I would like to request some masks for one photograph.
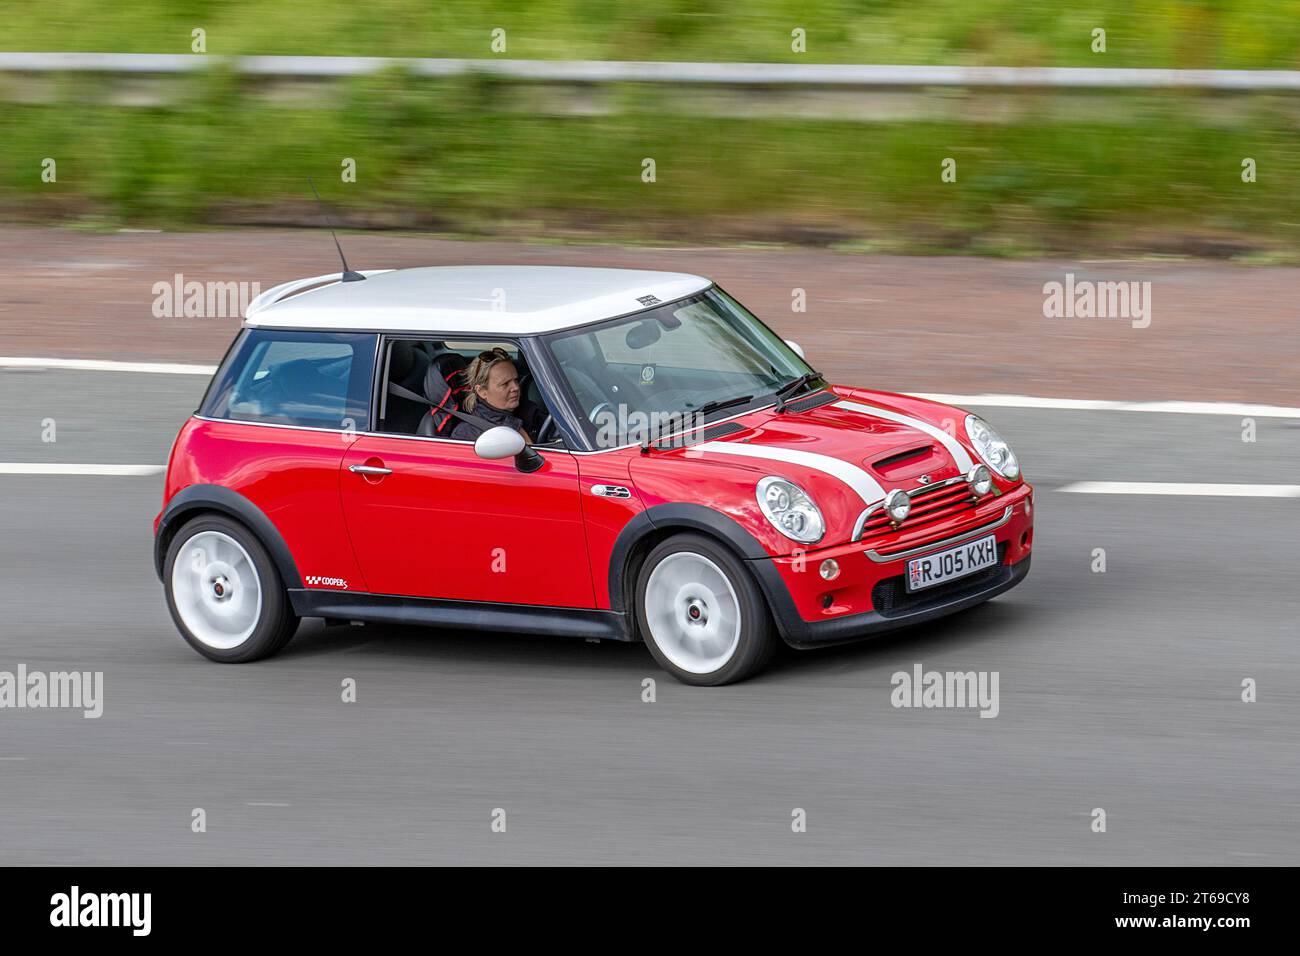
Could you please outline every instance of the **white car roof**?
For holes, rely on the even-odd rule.
[[[259,295],[247,308],[245,324],[250,327],[319,329],[361,331],[432,331],[528,335],[575,327],[641,310],[656,303],[646,296],[665,303],[696,293],[713,285],[710,279],[690,274],[625,269],[536,266],[456,266],[366,272],[366,281],[341,282],[341,273],[284,283]]]

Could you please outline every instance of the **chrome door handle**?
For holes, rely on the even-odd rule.
[[[349,466],[349,470],[354,473],[366,475],[387,475],[392,473],[392,469],[384,467],[355,464]]]

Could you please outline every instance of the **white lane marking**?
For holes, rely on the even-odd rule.
[[[162,474],[165,470],[165,465],[123,464],[51,463],[31,462],[24,463],[0,462],[0,475],[70,475],[93,476],[148,476]]]
[[[1287,498],[1300,497],[1300,485],[1238,484],[1137,482],[1084,481],[1070,484],[1056,490],[1069,493],[1148,495],[1256,497],[1278,497]]]
[[[883,499],[885,494],[883,488],[865,471],[850,463],[830,456],[809,452],[768,445],[754,446],[728,442],[711,441],[692,446],[686,450],[686,457],[695,457],[697,453],[712,452],[798,464],[830,475],[840,480],[858,494],[865,504],[873,504]]]
[[[173,363],[131,362],[85,359],[12,357],[0,357],[0,369],[67,369],[101,371],[212,376],[215,372],[216,366]]]
[[[1149,402],[1132,402],[1086,399],[1070,399],[994,394],[959,395],[943,393],[905,393],[909,396],[953,405],[1089,411],[1129,411],[1136,412],[1239,416],[1246,417],[1300,418],[1300,408],[1294,407],[1240,403],[1175,401]]]
[[[843,400],[832,403],[834,407],[875,416],[914,428],[930,436],[941,443],[952,457],[959,470],[965,475],[975,466],[969,454],[959,441],[943,429],[913,417],[856,401]]]
[[[964,395],[947,393],[905,392],[908,396],[952,405],[1088,411],[1116,411],[1291,418],[1300,418],[1300,407],[1242,403],[1182,401],[1134,402],[1093,399],[1074,399],[986,393]],[[0,369],[61,369],[212,376],[218,366],[178,363],[131,362],[89,359],[10,357],[0,356]]]
[[[1062,411],[1143,411],[1182,415],[1235,415],[1269,419],[1300,419],[1300,408],[1283,405],[1254,405],[1248,402],[1116,402],[1101,398],[1041,398],[1034,395],[1006,395],[987,393],[972,395],[956,395],[943,392],[903,392],[910,398],[924,398],[928,401],[960,406],[975,405],[991,408],[1051,408]],[[82,369],[89,372],[141,372],[156,375],[216,375],[217,365],[194,365],[177,362],[111,362],[107,359],[36,359],[23,356],[0,355],[0,368],[31,368]]]

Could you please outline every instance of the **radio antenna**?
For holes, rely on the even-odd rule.
[[[360,273],[350,270],[324,203],[317,190],[310,175],[308,181],[313,193],[323,209],[326,222],[332,236],[343,265],[342,282],[363,281],[366,277]]]

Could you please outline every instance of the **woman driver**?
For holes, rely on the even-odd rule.
[[[468,389],[463,405],[464,411],[487,421],[493,426],[505,426],[517,430],[530,445],[532,440],[523,427],[523,420],[515,413],[521,408],[522,396],[517,369],[504,348],[497,347],[480,353],[469,365],[465,372]],[[484,430],[471,422],[459,420],[451,434],[452,439],[474,441]]]

